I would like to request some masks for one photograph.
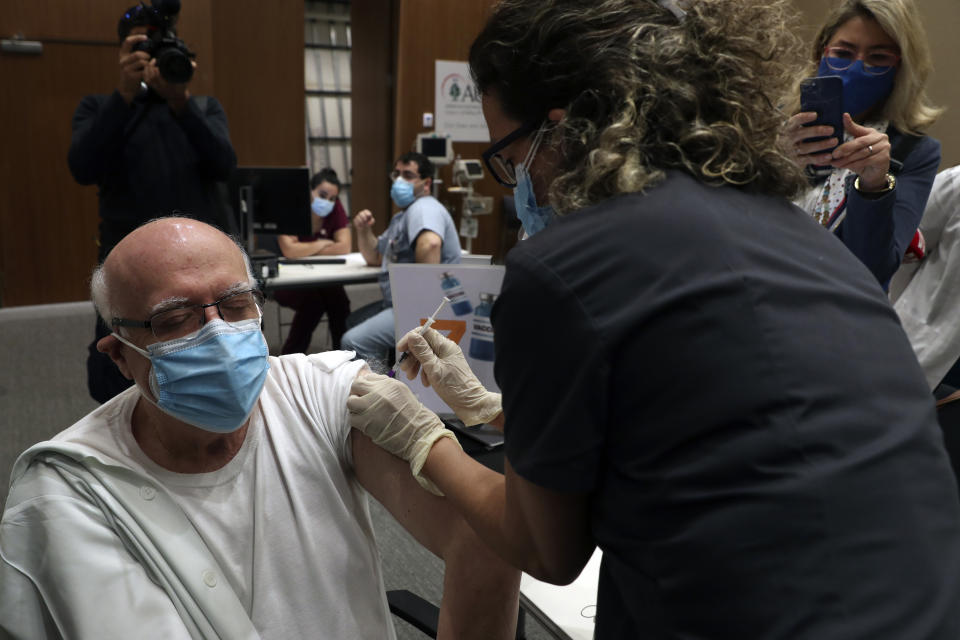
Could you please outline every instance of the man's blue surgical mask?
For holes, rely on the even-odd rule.
[[[320,197],[314,197],[311,204],[312,213],[322,218],[327,216],[334,208],[334,202]]]
[[[820,62],[818,73],[820,77],[833,75],[840,76],[843,82],[843,109],[854,118],[866,112],[888,98],[894,88],[896,68],[882,75],[876,75],[865,73],[863,60],[857,60],[848,68],[840,71],[830,68],[825,57]],[[841,66],[844,61],[839,61],[835,66]]]
[[[269,368],[267,347],[260,329],[260,318],[256,318],[230,324],[220,319],[211,320],[199,330],[187,336],[149,345],[145,351],[116,333],[112,333],[119,340],[150,359],[152,365],[149,380],[150,389],[156,400],[155,404],[166,413],[182,421],[210,432],[227,433],[235,431],[245,423],[260,395]]]
[[[556,214],[551,206],[538,206],[528,168],[531,164],[544,134],[545,128],[541,126],[534,138],[533,142],[523,162],[516,166],[515,173],[517,184],[514,188],[514,202],[517,215],[528,237],[532,236],[543,229],[554,219]]]
[[[414,202],[415,198],[414,193],[414,188],[413,184],[399,177],[392,183],[390,194],[393,201],[397,206],[404,209]]]

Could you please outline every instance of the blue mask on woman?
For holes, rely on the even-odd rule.
[[[535,156],[545,132],[546,122],[537,132],[524,160],[516,166],[514,171],[517,183],[514,189],[514,202],[517,215],[528,238],[544,229],[555,217],[555,212],[551,206],[538,206],[528,168],[531,164]]]
[[[833,75],[840,76],[843,82],[843,109],[854,118],[864,113],[889,97],[893,90],[895,81],[896,70],[893,69],[882,75],[875,75],[866,73],[862,60],[857,60],[847,69],[840,71],[832,69],[828,66],[826,58],[821,58],[818,73],[820,77]],[[841,66],[846,61],[838,60],[835,66]]]
[[[121,336],[113,333],[119,340],[150,359],[152,365],[149,381],[151,391],[159,408],[177,419],[210,432],[227,433],[235,431],[245,423],[260,395],[269,368],[267,347],[260,329],[260,318],[229,324],[219,318],[208,322],[198,331],[187,336],[149,345],[148,351],[137,347]]]
[[[404,209],[410,205],[415,200],[413,184],[401,178],[397,178],[392,184],[390,194],[392,199],[397,206]]]
[[[312,212],[316,215],[322,218],[327,216],[334,208],[334,204],[332,201],[319,197],[315,197],[312,201],[311,206]]]
[[[517,215],[528,237],[544,229],[555,217],[555,212],[551,206],[538,206],[529,174],[524,164],[519,164],[515,170],[517,185],[514,189],[514,202]]]

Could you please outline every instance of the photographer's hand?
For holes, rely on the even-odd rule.
[[[121,45],[119,56],[120,77],[117,90],[127,104],[130,104],[139,93],[145,70],[150,60],[150,55],[143,51],[132,51],[133,46],[138,42],[144,41],[148,38],[142,34],[128,36]]]
[[[188,88],[188,83],[171,83],[163,78],[157,66],[155,58],[149,62],[144,71],[145,82],[159,95],[166,101],[174,113],[178,115],[182,113],[191,94]],[[191,62],[192,66],[196,69],[196,62]]]

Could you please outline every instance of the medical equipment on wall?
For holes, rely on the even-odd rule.
[[[468,253],[471,251],[473,238],[477,237],[479,224],[477,216],[490,214],[493,210],[493,198],[489,196],[474,195],[473,183],[483,178],[484,174],[483,166],[480,160],[456,158],[453,168],[453,180],[454,185],[447,190],[449,194],[463,194],[459,234],[466,239],[465,248]]]

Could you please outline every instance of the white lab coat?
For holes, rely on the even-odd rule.
[[[920,226],[926,245],[926,258],[920,262],[903,264],[893,277],[890,287],[891,300],[920,363],[931,389],[936,387],[950,368],[960,357],[960,165],[941,171],[936,177]]]

